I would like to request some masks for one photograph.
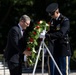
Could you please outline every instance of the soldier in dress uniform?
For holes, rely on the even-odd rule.
[[[50,29],[46,35],[46,37],[50,37],[49,46],[50,51],[51,51],[54,58],[58,66],[62,73],[62,75],[66,75],[66,56],[68,56],[68,69],[67,73],[68,71],[67,75],[69,72],[69,67],[71,52],[70,45],[69,41],[70,42],[69,37],[68,33],[69,35],[70,24],[69,19],[61,14],[59,11],[58,4],[57,3],[53,3],[49,5],[48,5],[46,9],[46,11],[49,15],[50,17],[51,15],[50,25]],[[50,74],[53,75],[60,75],[52,60],[50,60]]]

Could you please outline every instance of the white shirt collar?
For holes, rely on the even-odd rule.
[[[18,25],[20,28],[21,34],[23,37],[23,31],[21,30],[23,30],[21,26],[20,25],[19,23]]]
[[[21,31],[23,30],[21,26],[20,25],[19,23],[18,26],[19,26]]]

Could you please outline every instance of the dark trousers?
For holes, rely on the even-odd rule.
[[[62,56],[60,57],[56,57],[54,58],[57,64],[63,75],[66,75],[66,56]],[[50,75],[60,75],[52,60],[50,62]],[[70,71],[70,67],[69,69],[70,65],[70,55],[68,58],[68,69],[69,67],[68,74]]]
[[[10,73],[10,75],[21,75],[22,73],[22,64],[20,63],[14,63],[10,61],[7,62]]]

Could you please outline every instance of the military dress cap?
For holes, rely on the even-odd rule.
[[[52,13],[58,8],[58,4],[56,3],[51,3],[51,4],[47,6],[46,11],[46,12],[51,13]]]

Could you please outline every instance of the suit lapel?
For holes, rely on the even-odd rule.
[[[19,26],[17,24],[19,33],[19,38],[23,38],[22,37],[21,31]]]

